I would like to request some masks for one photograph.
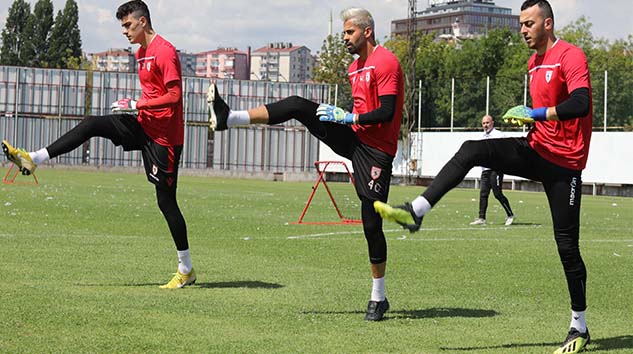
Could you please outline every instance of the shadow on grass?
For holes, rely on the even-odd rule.
[[[633,349],[633,335],[625,335],[609,338],[592,338],[587,350],[591,352],[616,350],[625,349]],[[512,349],[528,347],[558,347],[562,342],[557,342],[555,343],[515,343],[492,346],[470,347],[441,347],[440,350],[455,351],[482,351],[494,349]]]
[[[493,317],[499,314],[499,313],[493,310],[468,309],[462,308],[429,308],[431,309],[417,310],[402,310],[388,311],[385,315],[384,320],[397,319],[412,319],[433,318],[456,317],[481,318],[484,317]],[[306,311],[301,314],[314,314],[318,315],[325,314],[365,314],[365,311]]]
[[[387,312],[387,314],[390,318],[407,319],[437,318],[452,317],[477,318],[490,317],[497,316],[499,313],[493,310],[472,309],[460,308],[429,308],[431,309],[417,310],[399,310]]]
[[[512,223],[512,225],[506,227],[519,226],[539,226],[539,227],[543,225],[541,223],[525,222],[516,222],[516,221]],[[505,225],[501,225],[500,223],[500,226],[504,226],[505,228]]]
[[[193,286],[204,288],[248,288],[271,289],[276,289],[284,287],[284,285],[274,283],[270,283],[259,281],[235,281],[233,282],[217,282],[197,283]]]
[[[473,229],[483,229],[481,230],[490,229],[496,229],[511,228],[517,226],[526,226],[539,227],[544,226],[540,223],[528,222],[518,222],[516,221],[511,224],[513,225],[506,226],[503,222],[495,223],[488,223],[485,225],[468,225]]]
[[[200,283],[198,282],[193,285],[186,286],[189,288],[246,288],[253,289],[251,288],[268,289],[275,289],[284,287],[283,285],[272,283],[268,283],[260,281],[234,281],[232,282],[214,282]],[[158,287],[165,283],[127,283],[125,284],[75,284],[76,286],[93,287],[115,287],[119,286],[138,287]]]

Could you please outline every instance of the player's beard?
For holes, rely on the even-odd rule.
[[[358,54],[359,50],[358,46],[356,45],[352,42],[346,42],[345,45],[348,52],[353,55],[356,54]]]

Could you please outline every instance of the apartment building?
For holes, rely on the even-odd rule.
[[[203,77],[229,79],[241,79],[245,80],[249,79],[248,54],[244,52],[237,50],[237,48],[217,48],[219,49],[198,53],[196,57],[196,67],[195,72],[196,76]]]
[[[310,49],[304,46],[293,46],[292,43],[284,42],[276,42],[257,49],[252,52],[250,61],[251,67],[250,80],[265,80],[283,82],[307,82],[312,80],[312,72],[316,63],[315,59],[311,54]]]
[[[515,32],[519,32],[519,15],[512,15],[512,9],[495,5],[494,0],[429,0],[429,7],[419,13],[415,20],[417,32],[424,34],[434,33],[439,37],[455,36],[462,38],[470,38],[487,33],[491,29],[506,27]],[[391,36],[406,36],[408,19],[398,19],[391,22]]]

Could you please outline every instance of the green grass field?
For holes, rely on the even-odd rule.
[[[188,224],[190,247],[199,282],[194,286],[174,291],[158,289],[176,269],[175,248],[155,201],[153,186],[140,174],[57,170],[44,167],[39,171],[40,186],[0,185],[0,272],[0,353],[497,353],[552,353],[564,338],[570,319],[569,301],[562,268],[556,252],[545,194],[506,191],[517,216],[516,225],[503,227],[504,213],[491,195],[487,227],[472,227],[467,224],[477,215],[478,190],[455,190],[447,195],[425,219],[422,232],[407,234],[394,224],[385,224],[389,248],[387,294],[392,306],[384,321],[370,324],[362,319],[371,288],[366,243],[360,226],[295,225],[313,184],[181,176],[179,184],[179,203]],[[633,199],[583,196],[581,247],[589,273],[587,318],[592,337],[588,352],[633,353]],[[305,220],[330,221],[337,219],[323,190],[319,190]],[[422,188],[393,186],[390,200],[396,203],[414,198]],[[331,184],[347,210],[355,204],[350,184]]]

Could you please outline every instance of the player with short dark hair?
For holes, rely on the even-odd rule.
[[[503,193],[503,173],[486,167],[482,167],[480,182],[479,212],[478,216],[470,225],[486,225],[486,215],[488,204],[488,200],[491,189],[494,196],[502,206],[506,214],[505,226],[511,225],[514,220],[514,214],[507,198]],[[482,119],[482,125],[484,132],[482,139],[492,139],[505,137],[505,135],[494,127],[494,121],[491,115],[484,115]]]
[[[340,12],[343,23],[343,38],[348,51],[359,56],[349,67],[348,74],[352,88],[353,104],[352,113],[328,104],[319,104],[297,96],[291,97],[246,111],[232,111],[220,97],[216,85],[211,85],[209,92],[211,127],[219,131],[235,126],[259,123],[273,125],[282,123],[294,118],[306,126],[311,133],[338,154],[352,161],[354,172],[356,192],[361,201],[361,214],[365,236],[367,241],[373,279],[373,286],[365,320],[380,321],[389,307],[385,292],[384,280],[387,257],[387,246],[382,227],[382,220],[373,208],[373,201],[386,201],[388,197],[393,159],[396,153],[404,98],[403,74],[397,58],[385,48],[376,44],[374,37],[374,19],[366,9],[350,8]]]
[[[383,217],[397,222],[413,232],[419,229],[424,215],[450,190],[458,185],[473,166],[483,166],[514,175],[542,182],[548,200],[553,222],[554,236],[566,279],[571,303],[572,317],[569,332],[561,347],[553,353],[558,354],[580,352],[589,343],[590,338],[585,319],[587,274],[579,247],[579,231],[582,181],[581,176],[587,161],[592,130],[592,91],[587,60],[581,49],[554,36],[554,22],[549,3],[544,0],[528,0],[522,4],[520,16],[521,32],[529,48],[536,50],[528,62],[530,92],[534,109],[522,106],[511,109],[503,117],[519,124],[533,124],[527,137],[519,138],[491,139],[465,142],[452,159],[446,164],[423,194],[410,203],[395,207],[377,202],[375,206]]]
[[[148,6],[142,0],[132,0],[120,6],[116,14],[117,19],[121,22],[123,35],[133,44],[141,44],[136,54],[138,64],[138,72],[142,90],[142,96],[138,101],[128,98],[122,99],[112,104],[113,115],[85,117],[80,123],[49,146],[30,153],[13,147],[7,141],[3,141],[2,146],[5,155],[19,167],[23,174],[31,174],[40,163],[76,149],[91,137],[103,137],[110,140],[117,146],[122,146],[125,151],[140,150],[148,180],[155,185],[158,205],[166,220],[176,247],[179,261],[178,270],[170,281],[160,288],[179,288],[195,283],[196,277],[191,261],[185,220],[178,206],[176,195],[179,162],[183,146],[184,134],[181,69],[179,58],[173,45],[156,33],[152,27]]]

